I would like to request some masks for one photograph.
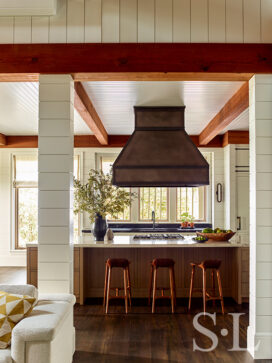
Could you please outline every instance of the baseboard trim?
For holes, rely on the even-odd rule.
[[[247,349],[248,351],[254,359],[272,359],[272,333],[264,333],[260,332],[258,333],[254,332],[254,330],[250,325],[247,330]]]

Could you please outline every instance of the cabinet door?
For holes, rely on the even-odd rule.
[[[236,185],[237,215],[237,231],[239,236],[240,242],[249,242],[249,150],[246,148],[237,148],[236,159]]]

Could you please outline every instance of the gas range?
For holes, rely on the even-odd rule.
[[[138,234],[134,235],[133,239],[162,239],[160,240],[169,239],[182,239],[183,241],[184,237],[180,234],[176,234],[174,233],[168,234],[162,233],[156,234],[158,233],[152,233],[150,234]]]

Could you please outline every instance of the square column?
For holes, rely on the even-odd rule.
[[[73,291],[73,193],[73,143],[74,121],[74,87],[72,77],[68,75],[41,75],[39,81],[39,123],[38,168],[39,172],[38,195],[38,288],[41,293],[67,293]]]
[[[248,330],[248,350],[255,359],[272,359],[272,75],[257,75],[249,81],[250,148],[250,318]]]

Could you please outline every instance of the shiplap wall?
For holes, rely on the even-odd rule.
[[[73,239],[73,153],[74,148],[73,141],[74,119],[74,85],[71,75],[41,75],[39,81],[39,135],[38,140],[39,144],[38,153],[38,245],[38,288],[43,293],[68,293],[73,291],[73,251],[72,247]]]
[[[57,0],[57,16],[46,16],[0,17],[0,43],[72,43],[77,42],[81,43],[100,42],[208,42],[231,43],[235,42],[242,43],[267,43],[272,42],[272,0],[267,0]]]
[[[250,316],[248,332],[248,346],[251,353],[255,359],[271,359],[272,355],[272,237],[272,129],[272,75],[257,75],[249,81],[249,113],[250,117],[249,121],[250,129],[250,171]],[[260,341],[259,349],[254,349],[254,347]]]

